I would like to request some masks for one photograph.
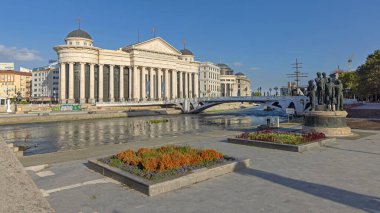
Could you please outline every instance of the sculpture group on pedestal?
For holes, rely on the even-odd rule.
[[[311,111],[316,111],[316,105],[320,105],[325,106],[326,111],[343,111],[343,86],[342,82],[338,79],[334,82],[331,78],[326,76],[326,73],[322,72],[322,77],[320,72],[317,72],[317,77],[314,81],[312,80],[308,81],[307,95],[309,99],[311,107]],[[314,83],[315,80],[315,85]]]

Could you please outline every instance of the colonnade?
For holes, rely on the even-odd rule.
[[[233,92],[234,90],[233,88],[234,84],[232,83],[221,83],[221,96],[225,96],[223,97],[229,96],[233,96]]]
[[[181,98],[193,98],[198,97],[198,73],[191,73],[172,69],[141,66],[129,66],[101,64],[71,62],[69,63],[60,63],[60,99],[61,103],[82,103],[135,101],[156,100],[161,100]]]

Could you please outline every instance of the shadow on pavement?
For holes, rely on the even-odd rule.
[[[234,172],[244,175],[257,177],[263,179],[267,181],[281,185],[319,197],[325,199],[348,206],[364,211],[373,213],[376,212],[380,212],[380,198],[378,197],[371,196],[357,193],[325,185],[290,178],[272,173],[250,168],[246,168],[248,169],[238,170]]]
[[[348,149],[341,148],[330,146],[325,146],[323,147],[334,149],[345,151],[347,151],[361,153],[367,154],[378,155],[380,156],[380,153],[369,152],[365,151],[356,150]]]

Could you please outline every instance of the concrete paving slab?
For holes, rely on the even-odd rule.
[[[53,208],[58,212],[194,212],[358,212],[380,212],[380,177],[380,168],[378,164],[380,157],[380,132],[358,139],[351,140],[343,139],[337,139],[337,144],[303,153],[287,152],[256,147],[249,147],[226,143],[220,132],[215,132],[203,137],[194,137],[193,140],[177,137],[177,143],[204,148],[214,148],[228,155],[251,159],[251,168],[242,171],[229,174],[182,189],[160,195],[156,197],[148,197],[126,187],[112,183],[86,185],[53,193],[47,197]],[[88,169],[81,160],[50,164],[48,169],[57,175],[45,177],[32,176],[39,188],[48,190],[87,181],[100,179],[102,176]],[[149,144],[149,142],[127,144],[132,148]],[[223,135],[230,135],[229,131]]]

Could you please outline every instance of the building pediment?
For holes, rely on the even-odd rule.
[[[173,55],[181,55],[181,53],[176,49],[160,37],[157,37],[152,39],[134,44],[131,45],[123,48],[123,50],[128,52],[132,50],[143,50],[151,52],[156,52]]]

